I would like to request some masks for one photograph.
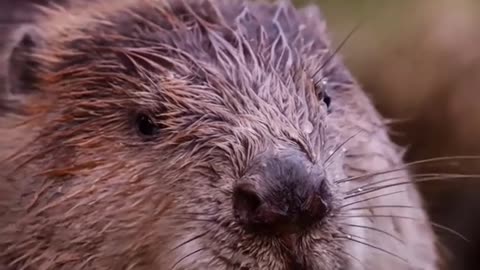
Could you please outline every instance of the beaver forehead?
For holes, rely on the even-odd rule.
[[[67,9],[46,8],[44,17],[40,17],[40,24],[52,42],[62,43],[69,40],[101,40],[115,44],[121,38],[139,41],[143,43],[150,42],[160,44],[167,43],[199,57],[198,53],[208,45],[205,39],[215,35],[222,37],[217,46],[232,45],[242,39],[261,46],[252,46],[254,50],[272,49],[277,50],[287,49],[301,52],[295,58],[303,56],[313,56],[318,57],[326,54],[329,44],[329,40],[325,31],[325,23],[318,9],[314,6],[304,10],[297,10],[287,1],[264,3],[258,1],[230,0],[217,0],[203,1],[151,0],[147,1],[125,0],[114,3],[98,1],[91,1],[86,5],[80,5],[76,3]],[[217,57],[215,52],[207,58]],[[111,35],[105,38],[105,34]]]
[[[318,96],[322,90],[318,83],[322,77],[334,78],[334,61],[329,65],[322,65],[328,59],[326,35],[317,33],[321,19],[305,16],[288,4],[264,4],[240,1],[135,1],[122,1],[109,12],[101,9],[101,3],[60,11],[50,10],[50,17],[41,24],[43,30],[48,28],[46,45],[37,53],[41,58],[40,78],[45,79],[43,89],[56,89],[69,107],[91,106],[91,100],[110,100],[99,108],[106,111],[136,107],[153,110],[165,105],[180,115],[192,114],[201,115],[211,112],[217,116],[225,117],[233,113],[259,116],[264,122],[279,121],[292,123],[295,128],[305,124],[309,130],[321,124],[325,111]],[[59,17],[67,21],[62,26],[52,25],[59,22]],[[74,95],[75,90],[82,94]]]
[[[43,29],[50,28],[51,24],[58,23],[61,17],[68,21],[61,27],[56,26],[46,32],[48,43],[40,53],[47,75],[57,74],[56,78],[71,79],[78,77],[119,74],[134,75],[138,77],[149,75],[148,81],[170,78],[183,79],[191,84],[206,84],[219,91],[229,88],[248,88],[264,99],[277,95],[276,103],[284,101],[280,96],[293,95],[300,93],[304,96],[314,94],[319,91],[314,83],[332,68],[328,65],[319,70],[327,56],[327,46],[326,35],[317,34],[319,18],[311,19],[307,16],[302,17],[290,4],[262,4],[253,2],[235,1],[218,1],[180,1],[140,1],[133,5],[128,1],[120,8],[122,12],[114,12],[94,13],[95,5],[84,7],[91,10],[80,13],[75,9],[60,12],[51,10],[55,15],[43,23]],[[68,17],[82,17],[81,22],[72,19]]]

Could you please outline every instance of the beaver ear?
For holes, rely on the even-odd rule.
[[[22,98],[34,92],[34,79],[35,81],[34,71],[36,68],[36,63],[33,59],[32,52],[40,45],[40,40],[37,29],[30,25],[23,25],[18,27],[7,36],[5,44],[3,48],[2,59],[0,59],[0,109],[15,109],[17,102],[22,100]]]
[[[25,25],[18,28],[12,35],[10,49],[7,49],[6,67],[6,86],[7,94],[11,95],[26,94],[30,93],[33,90],[32,85],[34,78],[34,72],[36,64],[33,60],[32,54],[35,48],[39,46],[40,40],[38,33],[35,27],[29,25]]]

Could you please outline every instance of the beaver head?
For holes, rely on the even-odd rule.
[[[352,181],[341,181],[353,170],[341,148],[360,127],[372,133],[384,131],[378,116],[347,70],[333,53],[321,14],[313,7],[298,10],[287,3],[265,3],[238,1],[143,1],[126,0],[50,7],[42,10],[35,29],[24,31],[10,52],[3,116],[0,150],[8,157],[2,161],[2,186],[11,187],[8,199],[1,199],[0,263],[11,269],[318,269],[332,270],[358,266],[356,259],[366,264],[375,256],[392,258],[391,254],[347,248],[352,239],[347,225],[340,222]],[[377,152],[384,156],[393,155],[392,162],[398,162],[395,149],[382,132],[373,142],[385,142]],[[356,144],[369,142],[369,136],[361,135]],[[395,239],[376,236],[387,243]]]

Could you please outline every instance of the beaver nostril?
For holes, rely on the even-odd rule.
[[[254,190],[252,186],[245,184],[240,184],[235,187],[233,194],[233,205],[235,213],[235,216],[243,222],[245,222],[254,215],[256,211],[257,211],[261,204],[261,200],[258,194]]]
[[[285,211],[283,211],[273,204],[262,199],[258,191],[257,191],[252,187],[245,184],[240,184],[234,188],[233,197],[233,207],[235,216],[242,226],[251,231],[271,230],[278,225],[282,225],[288,217]]]

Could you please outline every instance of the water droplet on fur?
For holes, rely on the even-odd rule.
[[[310,121],[306,121],[303,126],[303,131],[307,134],[311,134],[313,131],[313,125]]]
[[[330,150],[328,153],[330,154],[328,155],[333,155],[334,154],[334,150]]]
[[[359,193],[364,191],[364,189],[362,188],[358,188],[356,191]]]
[[[350,241],[353,237],[351,235],[348,235],[346,236]]]
[[[326,87],[328,84],[328,80],[329,79],[325,78],[321,80],[320,83],[323,87]]]

